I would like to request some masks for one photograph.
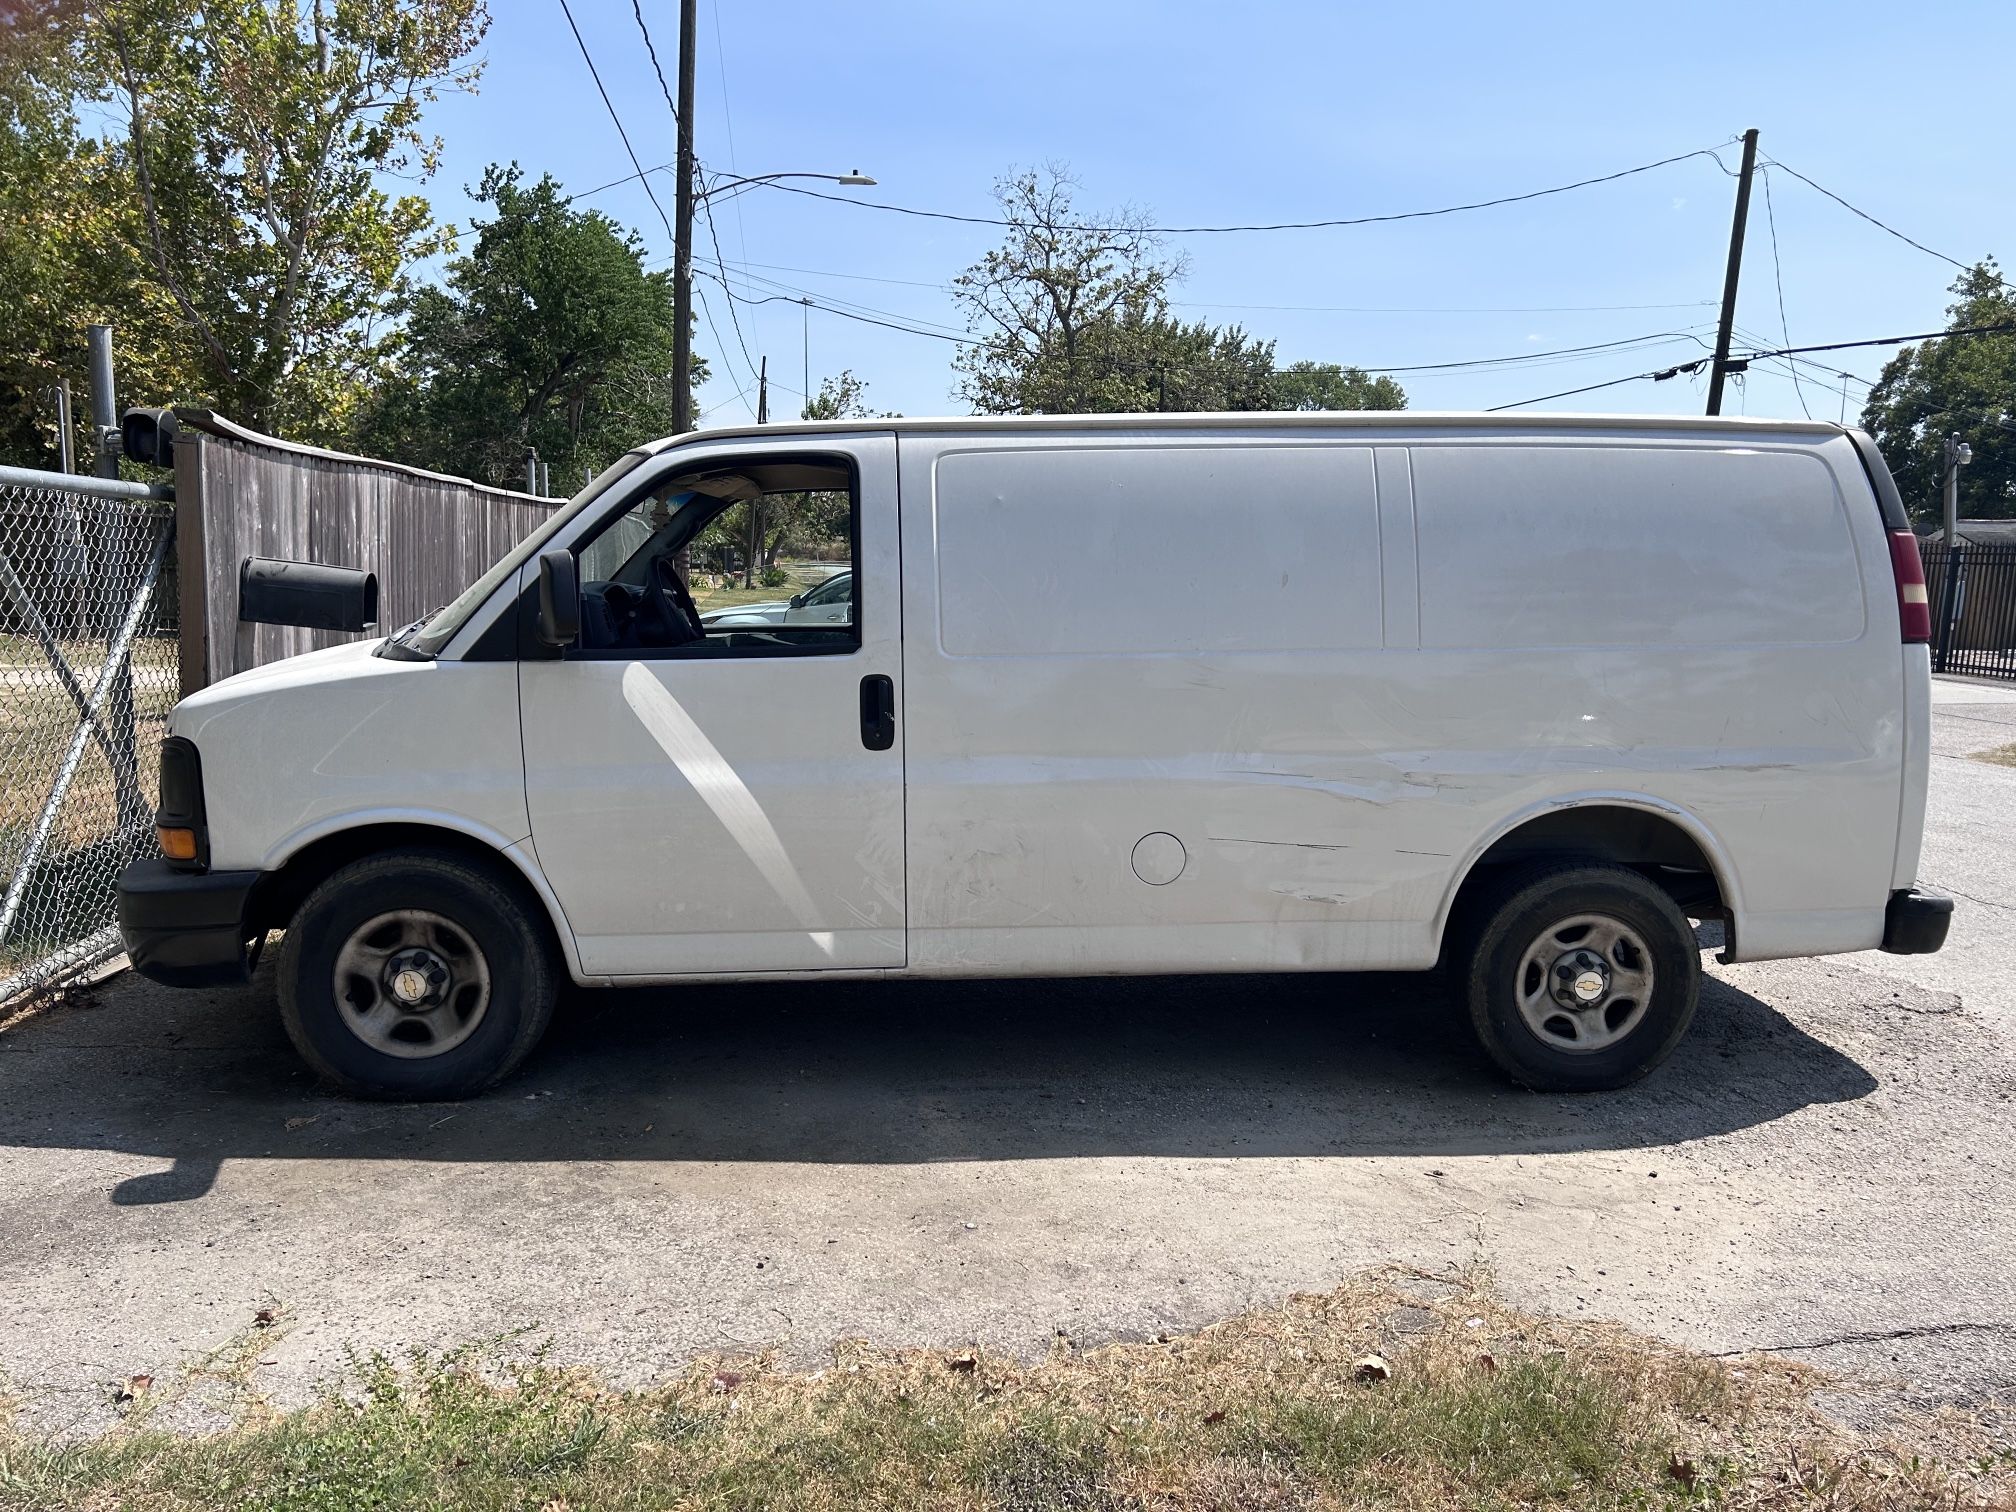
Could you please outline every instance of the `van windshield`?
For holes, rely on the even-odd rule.
[[[438,654],[482,604],[571,519],[650,456],[651,452],[641,449],[627,452],[564,505],[554,510],[544,522],[445,607],[434,613],[410,640],[411,649],[430,656]]]

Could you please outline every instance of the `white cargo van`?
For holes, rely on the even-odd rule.
[[[1405,414],[892,420],[705,432],[631,452],[444,610],[386,640],[309,654],[207,687],[176,708],[161,767],[163,853],[122,878],[121,923],[134,967],[170,984],[243,980],[256,944],[280,929],[279,1004],[292,1039],[321,1075],[356,1093],[405,1098],[468,1095],[509,1073],[541,1037],[562,975],[586,986],[808,975],[924,977],[1457,969],[1476,1034],[1510,1076],[1536,1089],[1616,1088],[1657,1066],[1689,1026],[1699,987],[1694,918],[1724,921],[1727,960],[1940,947],[1952,904],[1914,891],[1928,766],[1928,618],[1918,556],[1890,475],[1867,437],[1823,422]],[[815,582],[848,577],[830,618],[722,616],[697,605],[678,567],[680,548],[750,500],[827,524]]]

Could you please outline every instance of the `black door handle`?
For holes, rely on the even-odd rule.
[[[864,677],[860,685],[861,736],[864,747],[870,750],[886,750],[892,746],[895,738],[895,698],[893,682],[889,676],[877,674]]]

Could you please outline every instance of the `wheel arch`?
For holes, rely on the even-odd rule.
[[[1480,836],[1450,876],[1432,924],[1438,950],[1445,944],[1450,923],[1465,894],[1501,865],[1553,855],[1580,854],[1639,867],[1668,890],[1683,909],[1699,917],[1721,917],[1726,931],[1723,960],[1732,957],[1744,908],[1733,862],[1717,835],[1695,815],[1676,804],[1641,793],[1604,790],[1543,800],[1510,814]],[[1713,887],[1705,896],[1682,880],[1696,868]]]
[[[301,833],[274,851],[248,901],[248,920],[257,930],[284,929],[310,893],[336,871],[353,862],[392,851],[422,849],[446,853],[480,866],[517,893],[535,919],[543,921],[560,960],[576,982],[583,979],[573,937],[558,903],[527,844],[441,815],[406,814],[333,822]]]

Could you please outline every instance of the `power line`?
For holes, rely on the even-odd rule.
[[[733,275],[736,279],[760,290],[783,292],[815,299],[828,308],[847,308],[866,314],[963,336],[966,332],[928,317],[914,316],[904,312],[895,312],[803,288],[780,280],[741,270]],[[734,265],[717,261],[716,265],[725,276]]]
[[[1189,308],[1329,313],[1411,314],[1544,313],[1575,313],[1666,310],[1714,307],[1714,300],[1698,300],[1665,304],[1630,304],[1573,306],[1443,307],[1352,307],[1264,304],[1243,304],[1219,302],[1172,300],[1171,305]]]
[[[1703,358],[1676,368],[1638,374],[1504,404],[1488,407],[1485,412],[1495,412],[1599,390],[1641,380],[1661,381],[1685,373],[1692,374],[1707,366],[1711,359]]]
[[[575,193],[562,203],[570,203],[634,181],[644,179],[647,174],[667,171],[676,168],[676,163],[667,163],[655,165],[649,169],[640,169],[632,174]],[[636,161],[633,154],[632,161]]]
[[[1585,346],[1512,354],[1508,356],[1465,360],[1442,364],[1423,364],[1393,367],[1363,367],[1367,373],[1418,372],[1436,370],[1457,370],[1498,365],[1539,366],[1559,361],[1574,362],[1586,354],[1686,339],[1703,345],[1702,338],[1690,331],[1666,331]],[[812,298],[819,307],[841,314],[843,307],[896,322],[905,328],[940,326],[939,331],[918,331],[923,334],[971,340],[962,333],[941,334],[949,329],[932,320],[821,295],[784,282],[742,270],[733,276],[747,283]],[[732,265],[718,259],[715,264],[722,274],[729,274]],[[788,302],[803,303],[794,298]]]
[[[1867,389],[1875,388],[1874,382],[1855,373],[1804,357],[1790,356],[1781,359],[1790,365],[1806,368],[1830,378],[1844,378]]]
[[[1891,226],[1782,162],[1774,159],[1767,165],[1779,168],[1887,234],[1934,258],[1966,271],[1973,266],[1929,247]],[[1997,280],[2008,287],[2006,280]]]
[[[1171,300],[1172,306],[1179,308],[1252,310],[1318,313],[1417,314],[1578,313],[1650,311],[1713,307],[1715,300],[1703,300],[1663,303],[1555,306],[1372,307],[1232,303],[1192,300]],[[791,272],[809,276],[930,289],[942,292],[948,287],[943,281],[913,280],[824,269],[746,261],[727,265],[739,269],[755,268]]]
[[[788,271],[805,275],[931,289],[943,292],[948,286],[942,281],[911,280],[792,266],[769,264],[745,260],[731,265],[737,268],[760,268],[775,271]]]
[[[695,419],[701,419],[732,403],[743,399],[754,383],[745,386],[733,395],[721,400],[699,412]]]
[[[629,137],[604,85],[592,57],[573,17],[567,0],[560,0],[561,7],[607,111],[622,140],[625,150],[637,171],[635,177],[642,181],[647,196],[663,222],[669,238],[676,240],[670,221],[644,178],[645,171],[632,146]]]
[[[1925,333],[1836,343],[1791,347],[1740,354],[1744,360],[1792,356],[1805,353],[1905,344],[1920,341],[1942,339],[1959,336],[2016,332],[2016,321],[2005,322]]]
[[[1551,365],[1555,359],[1578,360],[1594,354],[1685,340],[1707,345],[1697,333],[1680,331],[1657,333],[1610,342],[1532,353],[1440,363],[1383,367],[1351,366],[1369,375],[1488,370],[1510,366]],[[699,269],[722,288],[732,304],[761,305],[776,302],[792,303],[863,323],[961,345],[985,345],[979,338],[949,334],[854,312],[804,296],[797,299],[780,293],[757,298],[738,293],[718,271]],[[1193,369],[1149,362],[1103,365],[1103,371],[1191,373]],[[1279,375],[1289,370],[1269,367],[1269,375]],[[1696,363],[1665,371],[1689,371]]]
[[[728,369],[728,381],[737,381],[738,375],[733,371],[729,356],[729,349],[720,336],[704,291],[699,285],[695,283],[694,291],[699,300],[702,315],[721,355],[724,368]],[[744,385],[743,391],[754,385],[757,376],[752,367],[749,383]]]
[[[736,151],[725,61],[725,48],[723,44],[719,2],[715,0],[709,7],[716,42],[717,70],[729,168],[731,173],[735,172]],[[739,248],[746,260],[746,227],[738,207],[736,214]]]
[[[705,268],[697,269],[719,284],[732,302],[748,306],[756,306],[778,301],[803,305],[845,318],[959,344],[976,345],[982,344],[977,338],[947,334],[858,314],[807,297],[795,298],[781,294],[755,298],[737,294],[720,274]]]
[[[1368,373],[1387,374],[1518,365],[1549,358],[1578,355],[1648,344],[1659,344],[1676,340],[1693,340],[1700,344],[1706,344],[1698,334],[1688,331],[1666,331],[1601,343],[1500,357],[1404,366],[1375,367],[1351,364]]]
[[[678,111],[670,88],[662,71],[651,34],[645,20],[640,0],[632,0],[636,22],[642,34],[653,69],[676,127],[678,120]]]
[[[1764,187],[1778,307],[1781,319],[1781,329],[1784,341],[1790,347],[1789,323],[1786,312],[1779,248],[1775,225],[1775,210],[1772,199],[1770,175],[1767,167],[1763,173]],[[1798,370],[1795,365],[1787,364],[1796,394],[1805,418],[1812,419],[1800,382]]]
[[[1120,231],[1171,235],[1264,232],[1334,228],[1422,219],[1524,202],[1619,180],[1698,157],[1716,158],[1713,149],[1698,149],[1659,160],[1561,185],[1478,201],[1423,210],[1297,222],[1231,225],[1166,226],[1121,226],[1102,224],[1068,223],[1044,228],[1038,223],[1010,218],[963,215],[838,195],[773,181],[767,187],[866,209],[967,224],[1098,233]]]
[[[754,373],[757,366],[751,357],[741,327],[732,294],[729,290],[731,296],[728,306],[732,325],[747,369]],[[701,205],[718,264],[722,254],[712,207],[702,198]],[[723,288],[728,289],[724,281]]]
[[[1770,358],[1788,368],[1797,367],[1810,370],[1809,379],[1814,375],[1823,375],[1830,380],[1846,378],[1866,388],[1874,388],[1874,382],[1853,372],[1810,358],[1795,356]],[[1737,336],[1757,350],[1770,350],[1770,340],[1738,322],[1733,328]]]
[[[1348,364],[1362,372],[1373,375],[1485,369],[1543,364],[1553,359],[1583,357],[1594,353],[1687,340],[1706,345],[1699,335],[1690,331],[1660,332],[1616,341],[1530,353],[1438,363],[1380,367]],[[782,294],[753,298],[737,293],[720,273],[702,268],[702,272],[719,284],[732,302],[753,306],[777,302],[798,304],[865,323],[963,345],[986,345],[980,338],[950,334],[856,313],[806,297],[795,298]],[[1162,364],[1128,364],[1133,370],[1162,371]],[[1278,373],[1286,370],[1271,367],[1268,371]]]

